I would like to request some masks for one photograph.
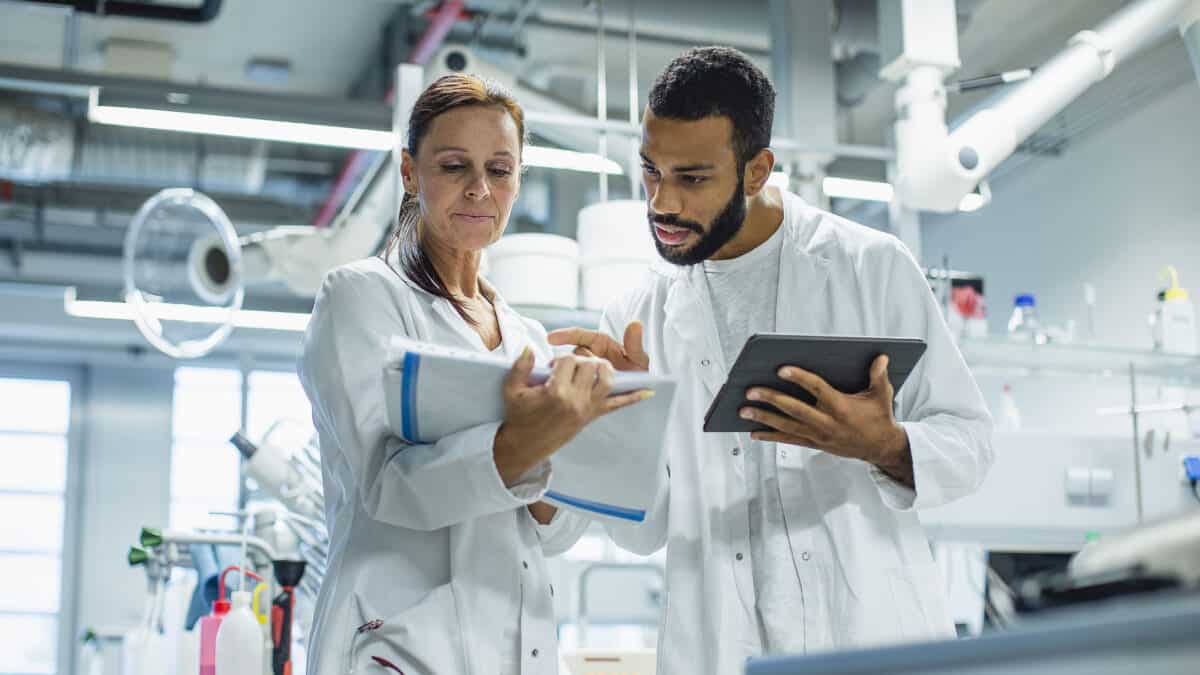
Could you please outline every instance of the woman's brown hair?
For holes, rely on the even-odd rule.
[[[434,119],[453,109],[466,106],[499,106],[509,113],[517,127],[519,144],[523,150],[525,135],[523,110],[509,91],[496,82],[473,75],[460,73],[442,76],[425,89],[415,103],[410,116],[406,142],[406,150],[414,159]],[[406,276],[422,289],[436,296],[447,299],[468,323],[475,323],[467,314],[461,301],[450,293],[421,244],[420,207],[416,196],[406,191],[403,196],[394,230],[381,256],[388,265],[392,254],[396,250],[400,269],[396,271]]]

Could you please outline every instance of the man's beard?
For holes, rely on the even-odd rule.
[[[648,215],[652,238],[661,257],[672,264],[683,266],[693,265],[708,259],[735,237],[741,230],[746,214],[745,195],[742,181],[739,176],[733,195],[723,209],[714,219],[707,231],[698,222],[680,219],[674,215],[655,214],[650,211]],[[654,234],[655,222],[665,225],[685,228],[698,234],[699,238],[690,248],[684,249],[662,243]]]

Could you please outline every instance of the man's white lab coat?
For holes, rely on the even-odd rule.
[[[952,340],[922,271],[899,240],[812,207],[795,196],[784,192],[785,214],[776,317],[776,331],[797,334],[920,337],[929,348],[896,399],[896,414],[909,436],[915,472],[915,493],[866,463],[792,445],[764,444],[777,454],[778,481],[791,553],[790,568],[772,573],[797,575],[805,601],[795,609],[793,626],[808,651],[954,636],[942,585],[916,511],[967,495],[979,486],[992,461],[991,420],[979,390]],[[659,645],[659,674],[729,674],[742,672],[746,652],[740,643],[754,602],[750,547],[744,465],[749,435],[703,433],[702,418],[727,374],[702,266],[678,267],[661,261],[653,266],[646,285],[608,308],[600,328],[619,341],[628,322],[641,320],[652,372],[679,377],[674,420],[669,420],[664,487],[645,524],[609,529],[618,545],[644,555],[667,545],[667,598]],[[558,514],[549,528],[579,532],[582,525],[574,514]]]

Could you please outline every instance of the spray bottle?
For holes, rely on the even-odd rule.
[[[232,611],[232,603],[226,599],[226,577],[229,572],[236,570],[241,571],[240,566],[229,566],[220,574],[218,598],[213,604],[212,613],[200,619],[198,630],[200,638],[199,658],[200,666],[199,675],[214,675],[218,672],[217,645],[221,627]],[[244,575],[261,582],[260,577],[252,572],[246,571]]]
[[[265,661],[263,631],[251,607],[253,595],[248,591],[240,590],[233,593],[232,609],[222,622],[219,628],[215,646],[216,670],[219,675],[263,675],[263,668]]]

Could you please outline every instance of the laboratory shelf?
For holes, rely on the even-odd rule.
[[[1059,344],[1038,344],[1014,341],[1003,336],[978,339],[962,339],[959,346],[964,358],[973,370],[988,369],[1016,371],[1032,374],[1085,374],[1129,377],[1131,364],[1137,375],[1186,380],[1200,380],[1200,357],[1085,343]]]
[[[1138,377],[1154,377],[1200,382],[1200,357],[1085,343],[1056,343],[1040,344],[1011,340],[1004,336],[981,338],[963,338],[958,345],[969,366],[976,371],[992,370],[1018,374],[1041,375],[1091,375],[1128,377],[1131,363]],[[536,305],[517,305],[513,308],[522,315],[539,321],[549,330],[567,327],[597,328],[601,313],[594,310]]]

